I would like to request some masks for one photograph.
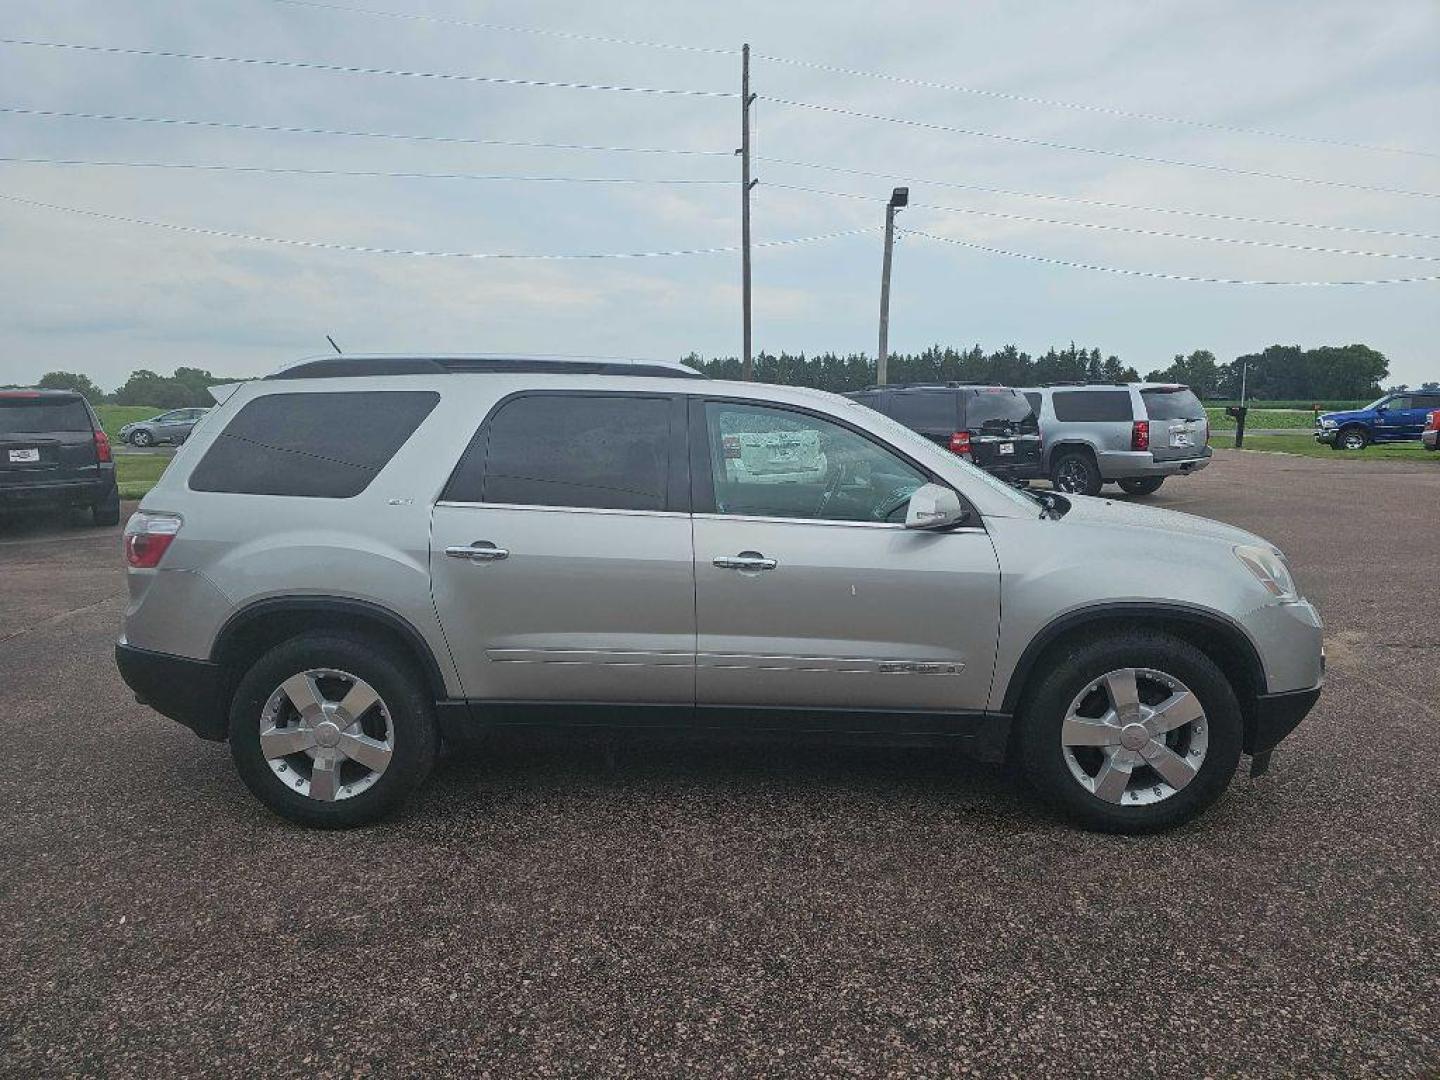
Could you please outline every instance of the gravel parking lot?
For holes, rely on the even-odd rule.
[[[0,713],[6,737],[0,788],[0,1070],[13,1075],[346,1075],[459,1072],[499,1076],[1252,1074],[1433,1076],[1440,1072],[1440,796],[1434,752],[1440,721],[1440,466],[1220,452],[1209,471],[1165,486],[1152,502],[1253,528],[1285,549],[1327,621],[1328,687],[1312,717],[1278,750],[1270,776],[1240,777],[1210,815],[1170,835],[1134,840],[1078,833],[1034,808],[995,770],[943,753],[534,739],[446,756],[426,790],[388,825],[346,834],[305,832],[272,818],[239,783],[226,752],[132,702],[109,652],[123,605],[117,530],[0,517]]]

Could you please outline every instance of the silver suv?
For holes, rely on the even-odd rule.
[[[1211,456],[1208,420],[1202,404],[1187,386],[1172,384],[1138,383],[1130,384],[1064,384],[1022,390],[1038,417],[1044,448],[1043,472],[1058,491],[1096,496],[1106,482],[1116,482],[1129,495],[1149,495],[1158,490],[1168,476],[1191,474],[1208,466]]]
[[[396,807],[429,773],[441,735],[514,725],[687,727],[964,747],[988,762],[1013,761],[1042,794],[1087,827],[1120,832],[1158,831],[1193,817],[1224,791],[1243,752],[1256,772],[1319,697],[1323,671],[1320,622],[1275,547],[1248,532],[1197,517],[1076,496],[1023,494],[877,412],[839,396],[797,388],[702,380],[681,367],[533,360],[344,358],[241,385],[177,454],[125,530],[130,598],[116,660],[138,698],[211,740],[227,740],[240,775],[258,798],[287,819],[328,828],[368,823]]]

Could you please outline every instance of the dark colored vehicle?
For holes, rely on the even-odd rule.
[[[27,503],[90,507],[95,525],[117,525],[121,512],[110,441],[85,397],[70,391],[27,389],[0,391],[0,506]]]
[[[1432,452],[1440,450],[1440,408],[1429,413],[1425,428],[1422,432],[1421,438],[1423,448]]]
[[[1357,451],[1372,443],[1420,440],[1428,413],[1440,407],[1440,391],[1412,391],[1387,394],[1363,409],[1320,414],[1316,420],[1315,439],[1337,450]]]
[[[1000,478],[1011,481],[1041,478],[1042,446],[1037,416],[1024,396],[1012,388],[953,384],[941,385],[913,385],[874,387],[845,395],[918,432],[953,453]]]

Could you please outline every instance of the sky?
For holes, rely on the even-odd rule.
[[[0,161],[0,383],[29,383],[51,369],[82,371],[110,390],[136,368],[202,367],[224,376],[253,376],[328,350],[327,333],[349,352],[548,353],[676,358],[740,353],[740,257],[734,250],[671,257],[565,260],[487,260],[374,253],[262,242],[223,233],[354,247],[471,254],[590,254],[733,248],[740,240],[740,44],[753,48],[755,241],[831,238],[754,250],[755,350],[875,352],[884,206],[892,185],[909,184],[894,260],[890,348],[1096,346],[1145,372],[1201,347],[1225,361],[1272,344],[1369,344],[1387,354],[1394,383],[1440,379],[1440,281],[1345,287],[1217,284],[1095,272],[1041,259],[1184,277],[1317,282],[1440,277],[1440,6],[1430,0],[1118,3],[792,0],[788,3],[476,3],[411,0],[3,0],[0,36],[31,41],[508,79],[711,92],[662,94],[361,73],[0,44],[0,107],[434,137],[438,142],[0,113],[0,158],[235,166],[237,171]],[[606,151],[484,145],[457,139],[627,147]],[[522,175],[636,181],[624,183],[521,180]],[[1126,229],[1248,241],[1244,244],[1148,235]],[[933,236],[1039,258],[1024,259],[929,238]],[[334,173],[448,173],[447,178]]]

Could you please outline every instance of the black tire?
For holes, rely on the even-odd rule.
[[[1147,477],[1145,478],[1136,478],[1122,479],[1117,482],[1124,493],[1135,496],[1148,496],[1159,490],[1164,481],[1165,477]]]
[[[1352,426],[1339,430],[1331,447],[1338,451],[1347,451],[1352,452],[1363,450],[1371,441],[1368,434],[1363,427]]]
[[[95,526],[115,526],[119,524],[121,513],[120,499],[118,493],[118,488],[112,488],[109,494],[91,506],[92,522]]]
[[[152,433],[145,429],[140,429],[131,433],[129,439],[130,443],[136,447],[148,447],[154,444],[154,438]]]
[[[281,643],[263,655],[240,680],[230,707],[229,746],[238,772],[251,792],[276,814],[298,824],[322,828],[349,828],[376,822],[397,808],[429,775],[436,758],[438,739],[432,698],[419,674],[406,659],[378,641],[335,633],[301,635]],[[395,744],[389,764],[369,788],[351,797],[325,803],[291,789],[271,768],[260,748],[260,716],[270,695],[290,676],[316,668],[333,669],[353,674],[369,683],[381,697],[390,715]]]
[[[1243,722],[1236,695],[1224,673],[1198,649],[1188,643],[1162,633],[1133,633],[1074,644],[1047,658],[1039,670],[1047,672],[1025,697],[1017,722],[1016,759],[1026,780],[1056,808],[1085,828],[1108,833],[1142,834],[1168,830],[1196,817],[1220,797],[1233,776],[1242,751]],[[1157,803],[1124,805],[1105,801],[1080,784],[1067,765],[1061,743],[1061,726],[1071,702],[1093,681],[1108,672],[1124,667],[1147,668],[1172,676],[1190,688],[1204,710],[1209,742],[1201,768],[1190,782]]]
[[[1065,493],[1092,496],[1098,495],[1104,482],[1094,457],[1085,451],[1063,451],[1052,462],[1050,479],[1054,488]]]

